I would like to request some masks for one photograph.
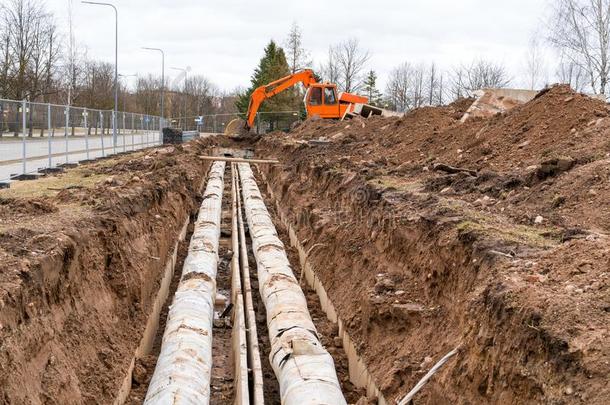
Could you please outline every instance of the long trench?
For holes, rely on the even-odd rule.
[[[256,186],[263,181],[248,164],[216,162],[212,166],[199,215],[191,217],[186,240],[178,245],[178,255],[167,299],[161,310],[158,328],[151,353],[136,359],[127,404],[148,403],[274,404],[355,403],[367,393],[352,384],[349,377],[349,363],[337,325],[328,319],[314,290],[299,282],[301,271],[298,251],[290,245],[289,233],[278,217],[271,196]],[[224,154],[243,158],[245,151],[229,150]],[[220,212],[214,213],[214,204],[220,207]]]

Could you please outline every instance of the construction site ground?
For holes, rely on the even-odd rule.
[[[277,226],[288,249],[290,242],[278,217],[286,217],[308,254],[308,260],[379,391],[389,404],[401,399],[441,357],[457,347],[458,351],[415,397],[414,404],[529,404],[606,404],[610,396],[610,236],[610,115],[606,103],[575,93],[566,86],[556,86],[506,113],[459,122],[472,100],[464,99],[449,106],[420,108],[400,118],[376,117],[346,121],[308,120],[289,133],[273,132],[254,143],[232,141],[219,135],[176,146],[158,147],[92,163],[32,182],[18,182],[0,193],[0,403],[112,403],[120,396],[128,376],[128,403],[141,403],[158,353],[159,332],[150,355],[134,358],[151,317],[165,267],[184,225],[196,213],[211,162],[198,157],[217,153],[219,147],[254,150],[255,157],[279,159],[280,165],[258,165],[255,172]],[[333,357],[347,402],[367,404],[366,390],[349,382],[347,359],[336,325],[326,319],[316,294],[304,286],[310,310],[323,343]],[[266,330],[259,331],[265,378],[273,382],[265,347]],[[269,403],[279,403],[277,389],[270,384],[265,396]],[[230,390],[230,379],[218,377],[219,394]],[[297,278],[300,270],[295,250],[288,250]],[[178,244],[177,273],[185,245]],[[161,326],[171,298],[171,293],[161,313]]]

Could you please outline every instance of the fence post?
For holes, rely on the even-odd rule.
[[[22,100],[22,174],[26,174],[26,163],[27,161],[26,154],[26,99]]]
[[[126,134],[125,115],[125,112],[122,113],[123,131],[123,151],[127,150],[126,149],[126,145],[125,147],[126,142],[125,138]]]
[[[85,137],[86,155],[86,159],[89,160],[90,158],[89,151],[88,126],[88,112],[86,108],[85,107],[83,114],[84,118],[85,132]]]
[[[103,113],[100,109],[99,114],[99,118],[101,129],[101,137],[100,135],[101,141],[102,157],[105,157],[104,142],[104,132],[103,117]]]
[[[68,135],[69,118],[70,110],[70,106],[66,106],[64,113],[65,115],[65,128],[64,132],[65,142],[65,163],[68,163],[69,158],[68,157],[69,146]]]
[[[131,113],[131,118],[132,123],[131,130],[132,148],[132,151],[136,150],[135,149],[135,140],[134,127],[133,123],[134,123],[133,113]]]
[[[116,125],[116,121],[115,112],[113,109],[111,115],[112,120],[113,136],[113,154],[116,154],[117,140]]]
[[[51,168],[52,166],[52,151],[51,132],[52,130],[51,125],[52,127],[51,120],[51,106],[49,103],[47,106],[47,114],[48,136],[48,167]]]
[[[146,146],[145,138],[146,134],[144,128],[144,117],[141,113],[140,115],[140,119],[141,139],[142,148],[143,150]]]

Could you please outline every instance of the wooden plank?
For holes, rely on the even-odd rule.
[[[274,159],[253,159],[233,158],[221,156],[210,156],[200,155],[200,159],[204,160],[215,161],[219,161],[239,163],[267,164],[279,164],[280,162]]]

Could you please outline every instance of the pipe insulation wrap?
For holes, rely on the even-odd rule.
[[[239,163],[239,168],[246,216],[257,266],[260,293],[266,309],[267,321],[271,346],[270,361],[279,382],[282,404],[289,405],[322,404],[337,405],[346,404],[336,373],[333,359],[321,344],[307,307],[306,299],[291,269],[283,244],[280,240],[264,202],[248,163]]]
[[[223,194],[225,162],[215,162],[211,167],[205,192],[182,271],[182,276],[169,311],[160,354],[145,399],[144,404],[208,404],[210,399],[210,385],[212,362],[212,338],[214,301],[216,292],[216,278]]]

